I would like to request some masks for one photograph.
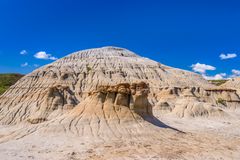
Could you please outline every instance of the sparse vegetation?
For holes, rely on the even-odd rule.
[[[225,106],[227,105],[226,102],[227,101],[221,98],[218,98],[216,102],[217,104],[221,104]]]
[[[18,74],[0,74],[0,95],[4,93],[9,87],[17,82],[17,80],[18,80],[24,75]]]
[[[229,80],[209,80],[209,82],[217,86],[219,86],[227,82]]]
[[[47,119],[45,118],[37,118],[33,119],[27,119],[27,123],[28,122],[32,124],[36,124],[41,123],[47,121]]]
[[[87,71],[88,74],[92,69],[91,67],[88,66],[90,65],[86,65]]]

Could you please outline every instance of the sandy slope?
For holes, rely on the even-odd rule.
[[[240,110],[235,111],[231,110],[226,110],[227,113],[232,115],[232,118],[225,118],[218,119],[214,118],[210,119],[203,118],[187,119],[188,118],[180,119],[169,115],[158,118],[165,124],[183,132],[179,132],[168,128],[159,127],[151,124],[151,123],[142,125],[147,125],[152,127],[151,133],[143,128],[141,134],[137,134],[137,132],[132,132],[129,138],[125,137],[121,138],[105,139],[91,137],[80,137],[75,135],[70,132],[65,133],[53,134],[37,132],[18,140],[11,140],[0,144],[0,156],[4,159],[23,159],[47,159],[54,159],[58,160],[73,159],[240,159],[240,131],[239,127],[240,123]],[[2,136],[11,129],[2,126],[0,130]],[[125,126],[131,128],[137,127],[130,123]],[[17,130],[15,126],[13,130]]]

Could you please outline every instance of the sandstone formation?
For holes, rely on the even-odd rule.
[[[66,159],[116,159],[124,155],[122,148],[126,150],[126,154],[136,155],[133,157],[126,155],[125,159],[155,159],[161,157],[168,159],[189,159],[209,158],[224,159],[230,156],[239,158],[239,117],[238,110],[240,106],[240,97],[235,85],[231,87],[227,85],[217,87],[209,83],[198,74],[166,66],[155,61],[140,56],[126,49],[114,47],[104,47],[76,52],[38,69],[20,79],[17,83],[9,88],[5,93],[0,96],[0,155],[5,152],[5,157],[12,155],[13,147],[17,151],[16,155],[27,152],[36,151],[35,155],[42,154],[43,150],[47,148],[45,156],[50,155],[50,151],[55,152],[52,157],[41,157],[38,159],[64,159],[55,156],[61,155],[72,148]],[[15,148],[17,144],[26,147],[29,151],[19,148]],[[217,126],[213,134],[209,133],[212,126]],[[219,131],[230,136],[221,135]],[[86,147],[91,149],[85,152]],[[235,109],[237,113],[231,114]],[[212,119],[217,119],[213,124]],[[74,148],[78,153],[72,151]],[[28,159],[22,155],[23,159]],[[100,152],[101,157],[97,156]],[[224,150],[224,156],[221,155]],[[209,155],[210,151],[213,155]]]
[[[148,100],[148,96],[149,90],[148,86],[143,82],[139,83],[134,83],[132,84],[124,83],[113,86],[101,86],[95,91],[89,92],[87,97],[67,113],[49,122],[49,126],[44,128],[45,131],[49,132],[57,132],[53,130],[56,130],[62,132],[71,132],[79,136],[91,136],[95,137],[108,138],[117,138],[128,135],[128,130],[132,130],[135,134],[139,132],[139,128],[144,128],[143,126],[147,127],[145,121],[150,121],[148,122],[154,123],[158,121],[152,114],[152,107]],[[130,129],[126,126],[130,124],[136,124],[136,127]],[[39,118],[43,119],[42,117],[36,117],[38,120]],[[61,126],[58,128],[54,127],[56,126]]]
[[[240,100],[238,95],[235,90],[223,89],[216,89],[199,75],[194,73],[172,68],[146,58],[141,57],[134,53],[125,49],[113,47],[105,47],[95,49],[85,50],[71,54],[48,65],[42,67],[27,75],[21,79],[14,85],[9,88],[0,98],[0,122],[3,124],[15,124],[27,121],[31,123],[37,123],[53,119],[74,109],[87,99],[89,99],[89,92],[95,93],[100,89],[106,87],[110,90],[109,86],[115,86],[134,87],[135,83],[137,84],[141,83],[149,86],[148,104],[153,107],[153,111],[156,115],[165,111],[172,112],[181,117],[188,116],[193,117],[198,116],[223,115],[222,111],[220,107],[225,107],[232,106],[236,108],[239,104]],[[131,98],[124,96],[118,97],[125,103],[129,103],[130,108],[132,108],[132,101],[136,101],[136,105],[148,105],[139,98]],[[190,114],[182,114],[187,111]],[[120,103],[118,99],[116,104]]]
[[[233,78],[229,80],[225,83],[222,85],[220,86],[226,88],[231,88],[237,90],[238,94],[240,94],[240,77],[235,77],[237,78]]]
[[[190,87],[192,88],[187,87],[183,88],[173,87],[165,87],[167,88],[162,88],[156,97],[158,97],[157,102],[154,108],[155,115],[163,113],[169,113],[171,112],[179,117],[193,117],[202,116],[206,117],[211,116],[221,116],[225,115],[222,109],[227,108],[236,108],[240,106],[240,99],[238,94],[236,90],[231,89],[215,88],[213,87],[208,89],[204,89],[200,87]]]

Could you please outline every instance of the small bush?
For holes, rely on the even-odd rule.
[[[217,86],[219,86],[227,82],[229,80],[209,80],[209,82]]]
[[[36,124],[41,123],[47,121],[47,119],[45,118],[37,118],[33,119],[27,119],[27,123],[28,122],[32,124]]]
[[[217,104],[221,104],[225,106],[227,105],[226,102],[227,101],[220,98],[218,98],[216,102]]]
[[[87,71],[88,74],[92,69],[91,67],[88,66],[90,65],[86,65]]]

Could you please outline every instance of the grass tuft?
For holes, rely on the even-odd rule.
[[[229,80],[209,80],[209,82],[217,86],[219,86],[227,82]]]

